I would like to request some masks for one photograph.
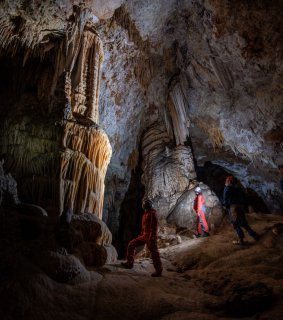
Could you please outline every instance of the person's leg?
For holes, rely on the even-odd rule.
[[[244,235],[243,231],[241,228],[241,226],[238,217],[238,206],[236,205],[231,205],[230,209],[229,210],[229,219],[233,226],[237,234],[239,240],[235,242],[233,240],[233,243],[239,243],[239,244],[243,243]]]
[[[200,213],[199,218],[199,222],[201,229],[201,235],[204,237],[209,236],[209,228],[206,220],[205,215],[204,213]]]
[[[127,262],[122,264],[129,267],[132,267],[134,262],[134,258],[136,250],[136,247],[140,246],[144,244],[145,244],[145,242],[144,240],[140,238],[136,238],[136,239],[131,240],[128,245],[127,252],[127,258],[126,256]]]
[[[198,214],[197,219],[197,235],[195,236],[198,236],[196,237],[201,236],[202,229],[201,228],[200,219]]]
[[[259,238],[259,235],[251,228],[247,221],[245,217],[242,217],[240,220],[240,224],[248,233],[248,234],[256,240],[260,239]]]
[[[156,271],[152,276],[161,276],[163,268],[162,269],[162,265],[159,253],[157,246],[157,241],[155,240],[149,240],[148,242],[147,240],[147,245],[152,257],[154,267]]]
[[[242,243],[243,243],[244,235],[244,234],[241,228],[240,224],[238,220],[237,220],[232,223],[232,224],[236,232],[239,239],[239,242]]]

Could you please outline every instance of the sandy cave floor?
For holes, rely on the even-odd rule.
[[[248,216],[249,223],[262,237],[256,242],[247,236],[248,245],[244,246],[233,245],[234,231],[227,222],[219,233],[207,238],[185,239],[181,244],[160,250],[164,271],[162,278],[153,278],[149,275],[154,271],[151,259],[146,258],[138,259],[133,269],[127,270],[120,266],[120,262],[89,270],[89,280],[70,285],[59,283],[51,279],[31,264],[25,263],[18,265],[18,272],[9,274],[5,281],[1,291],[1,312],[5,320],[20,319],[96,319],[100,320],[121,319],[151,319],[174,320],[197,319],[205,320],[214,319],[283,319],[283,307],[282,303],[283,291],[283,218],[279,216],[258,214],[253,213]]]

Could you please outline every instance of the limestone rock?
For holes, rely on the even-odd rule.
[[[77,215],[73,215],[73,218],[71,224],[72,225],[78,230],[82,233],[84,241],[92,241],[100,245],[110,245],[112,241],[112,235],[108,228],[104,222],[94,215],[90,213],[83,213],[85,214]]]
[[[0,207],[2,204],[15,205],[16,205],[20,203],[18,196],[17,183],[10,173],[5,173],[4,166],[3,168],[4,162],[4,160],[0,160]]]
[[[17,207],[18,211],[22,214],[24,214],[30,216],[38,216],[38,217],[42,216],[47,217],[48,215],[45,209],[39,206],[32,204],[24,203],[20,203]]]
[[[169,209],[175,204],[176,198],[190,185],[190,180],[195,178],[196,174],[195,173],[192,154],[190,148],[182,145],[176,146],[171,142],[165,127],[160,124],[156,123],[148,128],[143,138],[143,172],[142,181],[146,188],[146,196],[153,200],[158,213],[159,219],[167,217]],[[159,202],[164,204],[161,209]],[[166,205],[166,199],[170,201]]]
[[[78,229],[70,225],[60,225],[56,231],[56,241],[58,245],[66,249],[69,253],[73,253],[78,246],[84,241],[83,237],[83,233]]]
[[[238,284],[234,284],[228,287],[225,291],[226,301],[224,306],[227,312],[231,315],[240,317],[253,315],[255,313],[267,309],[272,304],[273,300],[273,290],[263,283],[262,282],[252,283],[247,283],[239,282]]]
[[[171,235],[159,234],[157,244],[158,244],[158,248],[165,248],[169,246],[173,246],[181,243],[182,241],[180,236],[178,235]]]
[[[102,246],[96,243],[90,242],[83,242],[79,245],[78,249],[79,255],[82,257],[83,261],[86,266],[91,266],[98,267],[102,266],[106,263],[108,255],[107,254],[107,250]]]
[[[107,258],[105,263],[107,264],[111,264],[116,262],[118,257],[117,251],[116,250],[114,246],[112,245],[105,245],[104,247],[107,253]]]
[[[176,204],[173,208],[169,213],[167,218],[167,222],[170,224],[177,225],[175,226],[191,229],[195,229],[196,227],[196,218],[197,220],[196,214],[193,208],[193,207],[195,196],[194,190],[186,190],[181,196],[178,200]]]
[[[181,195],[173,209],[169,213],[167,220],[168,224],[173,224],[179,227],[191,229],[196,229],[196,214],[193,208],[194,204],[195,194],[194,189],[186,191]],[[218,228],[222,220],[223,214],[221,206],[217,197],[206,185],[200,183],[201,190],[202,188],[202,193],[205,199],[206,212],[206,216],[210,229]]]
[[[68,255],[62,254],[52,251],[47,251],[49,252],[42,253],[35,262],[46,272],[46,274],[56,281],[66,283],[78,283],[88,281],[91,279],[89,273],[81,263],[78,258],[72,255]]]

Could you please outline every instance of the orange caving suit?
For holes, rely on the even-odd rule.
[[[196,198],[194,204],[194,208],[198,215],[197,224],[197,232],[200,234],[204,233],[202,232],[204,231],[208,233],[209,232],[209,228],[206,220],[205,213],[205,204],[204,206],[205,200],[202,194],[198,194]]]
[[[136,238],[129,242],[127,252],[127,260],[129,264],[134,264],[134,256],[136,251],[136,247],[146,244],[151,254],[153,262],[154,267],[157,273],[162,273],[162,266],[157,246],[157,230],[158,224],[157,222],[156,211],[152,209],[143,213],[142,222],[142,230],[140,235]]]

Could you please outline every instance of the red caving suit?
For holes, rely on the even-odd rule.
[[[204,206],[205,201],[203,196],[202,194],[198,194],[195,200],[194,204],[194,208],[198,215],[197,224],[197,232],[200,234],[204,233],[202,232],[204,231],[208,233],[209,232],[209,228],[206,220],[205,213],[205,204]]]
[[[146,244],[151,254],[153,262],[154,267],[157,273],[162,273],[162,266],[157,246],[157,230],[158,224],[157,222],[156,211],[153,209],[150,210],[143,213],[142,222],[142,230],[140,235],[136,238],[130,241],[128,245],[127,252],[127,259],[128,263],[132,265],[134,262],[134,256],[136,251],[136,247]]]

